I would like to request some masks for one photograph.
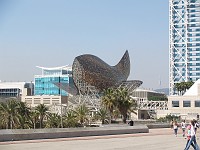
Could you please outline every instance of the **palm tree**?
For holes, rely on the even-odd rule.
[[[181,88],[181,84],[179,83],[175,83],[175,87],[178,92],[178,96],[180,94],[182,89]]]
[[[179,95],[183,95],[186,91],[186,90],[190,88],[194,83],[193,81],[187,81],[189,82],[185,82],[175,83],[175,88],[178,92]]]
[[[21,128],[24,129],[26,124],[30,119],[30,109],[31,111],[30,107],[28,107],[26,103],[22,102],[18,102],[17,104],[17,108],[18,120]]]
[[[78,124],[76,117],[76,112],[75,111],[70,109],[70,110],[67,111],[65,116],[62,118],[64,118],[63,122],[64,120],[64,126],[69,127],[76,127]]]
[[[0,108],[1,114],[3,117],[3,121],[4,119],[7,123],[6,128],[9,129],[13,129],[16,125],[17,127],[17,114],[16,116],[17,112],[17,102],[14,100],[11,100],[7,101],[7,103],[0,103]]]
[[[4,125],[7,130],[9,127],[8,128],[9,124],[8,126],[9,122],[9,112],[8,114],[9,111],[6,104],[2,102],[0,104],[0,110],[1,124],[3,127]]]
[[[47,122],[46,127],[51,128],[59,128],[61,125],[60,121],[61,123],[60,119],[61,121],[61,116],[57,114],[53,113],[48,113],[47,118]]]
[[[30,119],[29,123],[31,127],[31,128],[35,129],[36,127],[36,125],[39,121],[39,112],[35,110],[31,110],[33,111],[30,111]]]
[[[114,94],[114,89],[110,88],[106,89],[108,90],[104,90],[102,99],[102,103],[105,108],[109,110],[110,116],[110,122],[111,122],[113,114],[113,111],[116,105]]]
[[[106,108],[100,108],[97,113],[96,115],[98,116],[96,117],[102,121],[102,124],[105,124],[105,122],[108,118],[109,120],[109,117],[108,112]]]
[[[1,120],[0,123],[0,127],[3,129],[8,129],[8,114],[4,111],[5,110],[1,108],[3,107],[8,107],[6,105],[4,106],[4,103],[1,102],[0,105],[0,116]]]
[[[88,119],[89,111],[85,104],[81,104],[83,105],[79,105],[75,110],[76,117],[79,122],[80,122],[81,126],[84,126],[82,125],[88,121]]]
[[[188,88],[188,86],[187,82],[181,82],[182,90],[183,88],[183,93],[181,94],[185,93]]]
[[[119,88],[121,89],[117,89],[115,92],[116,105],[121,114],[123,118],[121,119],[123,119],[123,123],[126,123],[127,116],[128,112],[132,111],[133,113],[135,108],[136,109],[137,104],[136,101],[132,100],[130,97],[128,90],[124,88]]]
[[[113,117],[115,120],[120,117],[120,113],[118,109],[115,109],[113,112]]]
[[[43,126],[43,120],[47,113],[48,109],[48,107],[43,104],[39,104],[36,108],[35,110],[38,111],[39,115],[40,124],[40,128],[44,127]]]

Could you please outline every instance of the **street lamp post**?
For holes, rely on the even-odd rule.
[[[61,128],[63,128],[63,124],[62,111],[62,96],[61,98]]]
[[[59,91],[61,103],[60,107],[61,105],[60,109],[61,107],[61,112],[60,110],[61,114],[61,128],[63,128],[63,124],[62,111],[62,98],[61,89],[61,85],[60,81],[61,83],[60,78],[59,76]]]

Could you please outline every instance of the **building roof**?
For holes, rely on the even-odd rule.
[[[24,89],[24,87],[27,82],[0,82],[0,89],[20,89],[20,93],[23,93]]]
[[[68,65],[64,65],[66,66],[53,67],[47,67],[35,66],[38,68],[45,70],[62,70],[60,69],[68,70],[72,70],[72,67]]]
[[[146,92],[159,93],[161,92],[154,91],[149,89],[144,89],[138,88],[136,89],[135,90],[135,91],[139,91],[140,92],[141,91]]]

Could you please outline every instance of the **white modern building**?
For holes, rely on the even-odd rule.
[[[21,96],[26,95],[24,96],[29,95],[33,95],[34,85],[33,83],[29,82],[0,82],[0,97],[5,98],[13,97],[17,98],[21,98]]]
[[[169,90],[169,94],[172,95],[176,94],[175,87],[174,89],[175,84],[180,82],[195,81],[194,82],[198,80],[200,76],[200,0],[169,0]]]
[[[134,90],[131,95],[131,98],[137,101],[138,108],[137,113],[138,114],[131,114],[132,119],[153,119],[166,116],[168,112],[168,109],[167,104],[168,106],[167,96],[163,93],[158,92],[151,90],[146,89],[142,89],[138,88],[139,89]]]
[[[161,98],[166,98],[165,100],[167,100],[167,98],[166,96],[165,93],[157,92],[152,90],[146,89],[142,89],[139,88],[135,89],[132,93],[132,95],[139,103],[146,102],[153,100],[155,101],[158,100],[158,101],[162,100],[161,101],[165,99],[163,99]]]
[[[199,117],[200,113],[200,79],[198,79],[190,88],[185,94],[181,96],[179,95],[172,95],[168,97],[168,106],[169,114],[172,115],[180,116],[183,119],[189,120],[194,119],[200,119]]]
[[[162,93],[158,93],[154,91],[142,89],[136,89],[133,93],[131,97],[136,100],[138,101],[138,108],[137,115],[135,114],[131,114],[132,119],[147,119],[164,117],[167,115],[172,115],[180,117],[181,119],[190,120],[195,119],[199,120],[200,118],[200,79],[198,79],[185,93],[184,95],[171,95],[167,97],[169,101],[153,101],[149,99],[150,97],[155,96],[162,96]]]

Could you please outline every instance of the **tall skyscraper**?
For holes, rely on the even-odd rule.
[[[170,93],[168,94],[172,95],[176,94],[176,91],[174,87],[175,83],[191,81],[195,81],[200,78],[200,0],[169,0],[169,89]]]

